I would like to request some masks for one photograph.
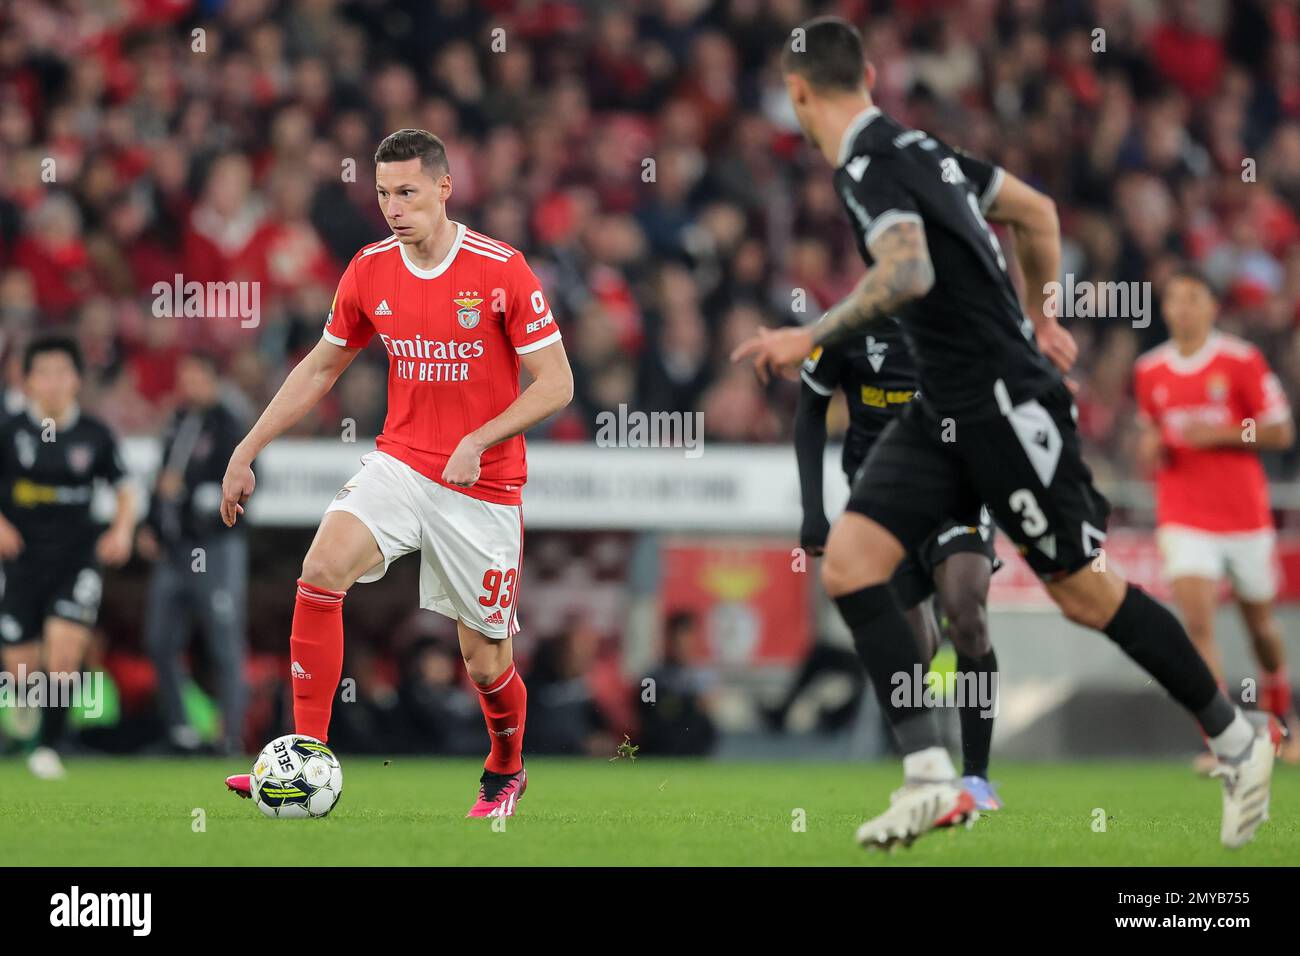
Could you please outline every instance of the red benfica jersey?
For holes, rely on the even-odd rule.
[[[1156,473],[1157,524],[1178,525],[1215,532],[1250,532],[1272,527],[1266,478],[1257,454],[1246,448],[1191,449],[1182,438],[1183,429],[1192,422],[1241,428],[1245,419],[1253,419],[1257,427],[1285,420],[1291,414],[1282,388],[1257,347],[1233,336],[1213,331],[1205,344],[1193,355],[1181,356],[1170,341],[1143,355],[1137,362],[1135,387],[1141,416],[1160,429],[1167,455]]]
[[[326,341],[351,348],[362,348],[377,334],[389,355],[388,414],[376,447],[406,463],[418,472],[441,484],[445,463],[463,437],[504,411],[519,396],[520,355],[546,347],[561,339],[540,283],[517,250],[456,223],[455,239],[445,259],[428,270],[414,265],[395,236],[360,249],[343,273],[323,334]],[[479,482],[469,488],[447,487],[485,501],[519,505],[526,476],[526,442],[520,434],[483,452]]]

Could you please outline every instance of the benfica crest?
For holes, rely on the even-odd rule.
[[[484,300],[475,292],[462,293],[461,297],[452,299],[460,308],[457,313],[458,321],[464,329],[471,329],[476,327],[480,319],[480,312],[478,308]]]
[[[1224,401],[1227,397],[1229,390],[1229,384],[1226,376],[1222,374],[1213,374],[1207,378],[1206,387],[1207,394],[1211,401],[1218,402]]]

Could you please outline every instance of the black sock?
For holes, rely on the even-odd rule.
[[[42,719],[39,737],[39,745],[57,750],[62,742],[66,729],[68,716],[68,708],[57,701],[47,700],[42,711]],[[60,692],[51,687],[51,694]]]
[[[1176,617],[1164,606],[1150,597],[1138,586],[1130,584],[1121,605],[1104,631],[1129,656],[1149,673],[1174,699],[1195,716],[1208,736],[1213,737],[1223,732],[1235,715],[1235,711],[1220,691],[1212,674]]]
[[[987,779],[994,719],[993,715],[997,711],[998,675],[997,658],[991,647],[987,654],[980,657],[968,657],[958,652],[956,660],[958,687],[965,690],[964,703],[959,709],[963,764],[963,776],[975,776]],[[993,695],[987,707],[977,698],[986,692]],[[975,675],[966,678],[961,675]]]
[[[927,668],[920,655],[916,638],[890,585],[886,583],[872,586],[838,597],[835,601],[846,624],[852,632],[855,646],[875,690],[877,698],[894,732],[901,751],[905,755],[934,746],[943,746],[937,718],[921,701],[924,686],[912,693],[912,683],[926,673]],[[895,675],[905,675],[907,693],[896,693]]]

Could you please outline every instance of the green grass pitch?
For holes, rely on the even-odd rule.
[[[240,761],[71,758],[68,779],[58,783],[37,781],[13,758],[0,762],[0,846],[7,865],[720,865],[1280,865],[1300,860],[1300,770],[1279,766],[1275,772],[1272,817],[1251,846],[1233,853],[1218,846],[1220,786],[1175,763],[1087,763],[997,766],[994,773],[1009,809],[984,817],[969,831],[933,834],[892,855],[863,852],[852,841],[858,823],[883,808],[900,775],[899,764],[731,763],[656,760],[578,761],[539,759],[529,761],[530,787],[517,816],[495,833],[489,821],[463,819],[476,789],[480,765],[472,761],[405,757],[384,761],[344,757],[345,793],[327,820],[271,820],[223,789],[223,775],[241,769]],[[1093,830],[1104,812],[1105,833]]]

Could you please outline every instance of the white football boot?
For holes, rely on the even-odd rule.
[[[1270,788],[1274,759],[1282,739],[1281,727],[1272,715],[1254,712],[1245,716],[1255,727],[1256,732],[1250,746],[1237,758],[1221,759],[1210,775],[1221,778],[1223,786],[1223,810],[1220,841],[1228,848],[1240,848],[1252,840],[1258,827],[1269,818]]]
[[[889,810],[860,825],[856,835],[857,841],[862,847],[892,850],[898,845],[908,846],[920,836],[933,830],[963,824],[969,828],[979,816],[974,796],[955,780],[908,783],[892,793]]]
[[[58,753],[50,747],[40,746],[32,751],[27,760],[28,769],[36,777],[43,780],[62,780],[67,774]]]

